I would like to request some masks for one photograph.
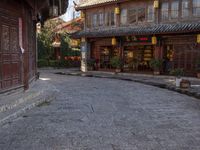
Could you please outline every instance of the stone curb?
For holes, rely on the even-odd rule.
[[[32,94],[29,95],[19,99],[14,103],[12,104],[7,104],[0,106],[0,113],[10,110],[25,102],[38,96],[44,92],[39,91],[39,92]]]
[[[122,80],[135,82],[144,84],[152,86],[161,88],[176,92],[192,97],[199,99],[200,99],[200,93],[187,90],[188,89],[183,89],[177,88],[173,86],[169,86],[169,85],[163,83],[159,83],[147,81],[143,81],[138,79],[132,79],[125,77],[127,78],[122,77],[118,77],[114,76],[114,73],[112,76],[98,75],[91,74],[81,73],[63,73],[62,71],[62,75],[80,76],[85,77],[89,77],[104,78],[113,79]],[[59,74],[58,72],[57,74]]]
[[[39,105],[45,102],[49,102],[55,99],[55,97],[53,93],[52,95],[44,96],[44,95],[39,97],[39,98],[37,97],[33,100],[34,102],[26,106],[21,109],[18,110],[14,113],[13,113],[6,117],[0,120],[0,125],[4,125],[10,122],[11,122],[22,114],[26,112],[26,111],[31,109],[34,108],[34,107]]]

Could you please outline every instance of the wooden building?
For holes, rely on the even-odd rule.
[[[178,68],[182,68],[188,73],[192,75],[195,72],[196,60],[200,58],[200,0],[124,0],[92,0],[88,1],[84,1],[77,5],[75,7],[77,11],[81,11],[82,16],[85,18],[85,22],[84,30],[74,35],[74,37],[83,39],[82,50],[82,70],[87,71],[86,63],[88,59],[92,58],[96,59],[98,70],[104,69],[108,70],[112,68],[109,63],[111,58],[115,56],[119,56],[124,60],[123,70],[126,71],[147,72],[151,72],[152,70],[149,65],[149,61],[154,58],[164,60],[162,72],[166,74],[169,69]]]
[[[59,15],[65,12],[67,5],[67,0],[46,0],[42,1],[36,0],[0,0],[0,39],[1,37],[0,44],[0,93],[8,91],[19,88],[23,88],[27,89],[31,81],[35,78],[37,70],[36,65],[36,23],[39,21],[43,21],[50,17]]]
[[[54,39],[53,45],[54,49],[54,55],[56,60],[58,60],[62,57],[64,56],[61,56],[61,48],[60,50],[61,44],[61,37],[63,33],[70,35],[82,30],[83,28],[83,22],[82,18],[78,17],[80,18],[76,18],[71,20],[67,22],[64,22],[64,21],[55,27],[54,32],[55,34],[56,32]],[[76,40],[70,39],[69,46],[72,48],[76,48],[81,49],[79,48],[80,46],[79,41],[81,40]]]

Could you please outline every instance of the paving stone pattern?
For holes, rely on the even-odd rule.
[[[200,150],[200,100],[194,98],[164,89],[138,83],[127,81],[108,79],[83,77],[75,76],[57,75],[52,73],[42,72],[42,78],[50,78],[47,82],[55,87],[55,97],[57,98],[49,103],[44,103],[21,116],[10,123],[0,127],[0,149],[3,150],[91,150]]]

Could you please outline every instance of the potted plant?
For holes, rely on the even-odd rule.
[[[159,75],[160,73],[160,71],[162,64],[163,61],[160,59],[151,59],[149,63],[150,67],[153,69],[154,73],[154,75]]]
[[[91,58],[87,60],[87,64],[88,70],[94,70],[95,68],[95,63],[96,63],[95,59]]]
[[[200,78],[200,57],[196,62],[196,68],[197,78]]]
[[[115,71],[116,73],[121,72],[122,62],[122,61],[119,56],[116,56],[112,57],[110,61],[110,64],[114,69],[115,67]]]
[[[184,74],[184,70],[181,68],[177,68],[172,70],[171,69],[170,74],[176,77],[175,79],[176,87],[180,87],[181,81],[182,81],[182,77]]]

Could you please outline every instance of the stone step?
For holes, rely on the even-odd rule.
[[[23,103],[40,95],[40,93],[41,95],[43,91],[26,91],[28,92],[14,93],[9,95],[5,95],[0,97],[0,113],[5,112],[14,108]]]
[[[40,93],[42,94],[35,96],[33,99],[33,97],[24,102],[19,104],[15,107],[13,107],[13,108],[6,111],[0,113],[0,125],[3,125],[11,122],[18,117],[24,113],[28,110],[29,110],[45,102],[49,102],[55,99],[56,97],[55,98],[55,94],[54,92],[50,92],[50,93],[46,91],[47,92]]]

